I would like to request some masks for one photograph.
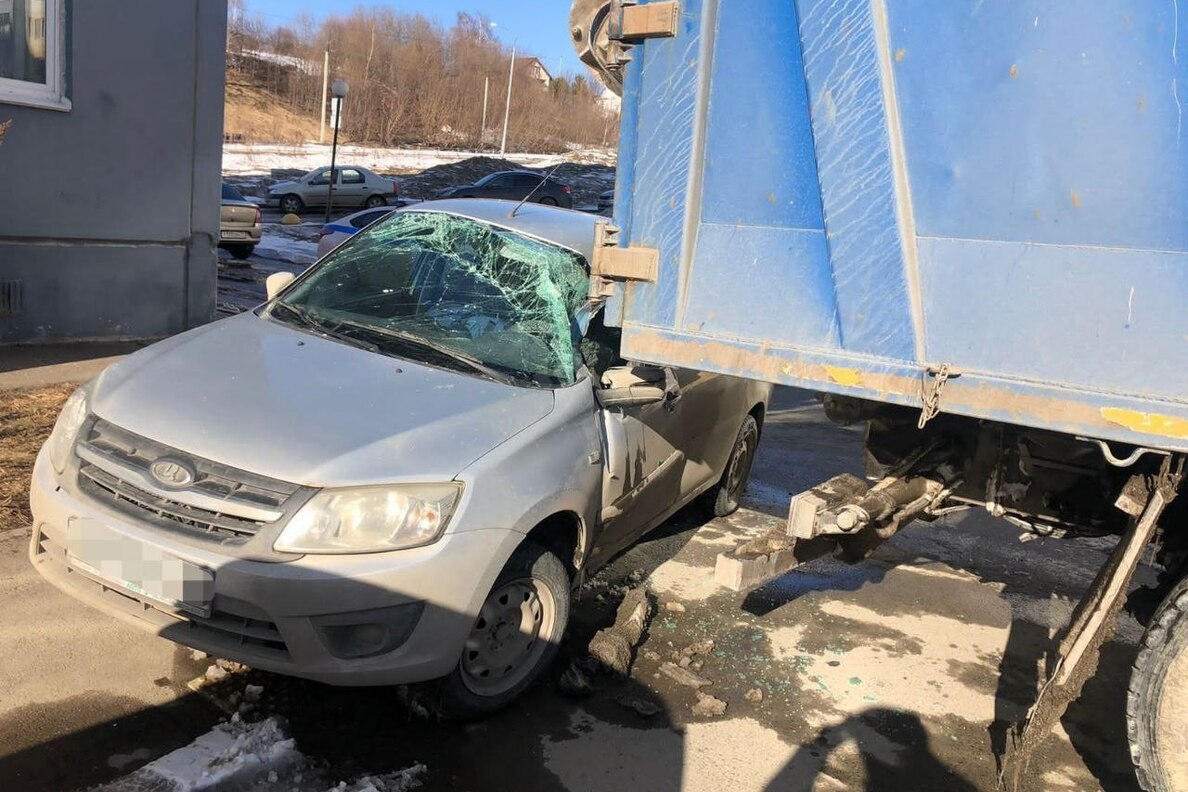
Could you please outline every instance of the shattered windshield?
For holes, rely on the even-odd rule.
[[[359,233],[286,293],[272,311],[272,316],[291,315],[322,331],[385,353],[521,380],[552,385],[572,384],[575,377],[575,342],[572,318],[587,296],[588,277],[583,258],[572,251],[475,220],[441,212],[399,212]]]

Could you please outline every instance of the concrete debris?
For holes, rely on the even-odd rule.
[[[659,662],[661,659],[661,655],[656,651],[649,649],[645,649],[639,654],[646,659],[653,662]]]
[[[436,721],[443,720],[442,712],[435,698],[430,695],[426,687],[414,685],[402,685],[397,688],[397,698],[409,711],[413,715],[423,720]]]
[[[579,666],[575,661],[565,671],[561,676],[558,683],[560,691],[565,695],[575,698],[583,698],[589,696],[593,691],[593,687],[587,674]]]
[[[245,700],[251,702],[258,701],[264,692],[263,686],[257,685],[249,684],[245,687],[243,695]]]
[[[642,717],[647,718],[653,717],[662,711],[662,707],[654,703],[635,696],[624,695],[617,699],[618,703],[625,707],[634,711]]]
[[[678,683],[695,689],[706,686],[711,685],[711,681],[686,668],[682,668],[671,663],[665,662],[660,667],[661,672]]]
[[[245,673],[251,669],[247,666],[237,662],[219,658],[215,660],[216,665],[229,673]]]
[[[589,644],[590,655],[601,663],[604,667],[624,676],[629,674],[634,657],[634,650],[640,641],[655,610],[653,596],[643,587],[638,587],[628,592],[619,606],[614,624],[596,634]]]
[[[722,715],[726,712],[727,706],[725,702],[710,695],[698,692],[698,702],[692,707],[692,715],[699,717],[717,717]]]
[[[688,646],[682,650],[682,655],[686,657],[705,656],[712,652],[715,645],[714,639],[707,639]]]
[[[748,702],[755,703],[761,703],[764,698],[764,691],[760,688],[756,687],[751,689],[746,692],[744,697]]]
[[[228,671],[218,664],[208,666],[204,676],[208,683],[216,683],[224,680],[228,675]]]
[[[700,660],[696,660],[691,662],[689,667],[694,671],[698,671],[702,670],[704,663]]]
[[[209,659],[210,656],[206,653],[196,649],[191,651],[191,659],[196,662],[200,662]]]
[[[647,577],[646,571],[642,569],[636,569],[625,578],[629,586],[636,587],[640,585]]]
[[[682,603],[673,601],[665,602],[665,610],[669,612],[678,613],[685,613],[687,609]]]
[[[678,665],[683,668],[688,668],[692,663],[692,659],[688,656],[682,656],[678,662]]]

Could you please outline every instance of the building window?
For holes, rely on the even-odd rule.
[[[64,89],[64,0],[0,0],[0,102],[63,110],[71,108]]]

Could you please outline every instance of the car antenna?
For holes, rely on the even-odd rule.
[[[523,198],[509,214],[509,219],[514,219],[519,211],[532,197],[538,191],[550,180],[553,175],[564,163],[558,163],[545,176],[538,185]]]

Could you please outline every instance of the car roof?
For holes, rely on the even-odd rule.
[[[444,212],[502,227],[567,248],[581,255],[590,263],[593,259],[595,227],[598,222],[605,222],[605,218],[597,215],[533,203],[526,203],[511,217],[519,202],[490,199],[446,199],[420,203],[407,207],[401,211]]]

